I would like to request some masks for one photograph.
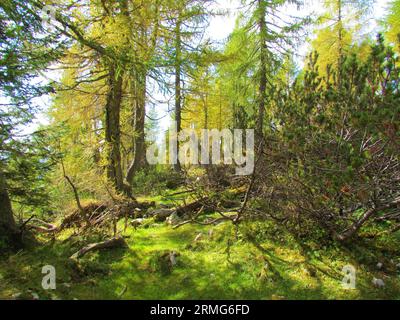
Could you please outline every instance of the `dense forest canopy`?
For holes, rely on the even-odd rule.
[[[82,238],[82,244],[95,243],[74,254],[76,260],[90,251],[125,244],[126,233],[151,221],[166,221],[178,234],[181,226],[193,225],[214,226],[223,222],[234,230],[228,247],[239,240],[261,246],[265,230],[284,230],[300,243],[314,241],[342,246],[372,238],[377,241],[399,241],[400,215],[400,1],[340,0],[319,1],[271,0],[216,1],[212,0],[51,0],[3,0],[0,4],[0,251],[7,256],[18,249],[30,250],[49,241],[70,241],[74,237]],[[223,40],[215,38],[213,27],[224,28],[234,22]],[[173,194],[165,204],[153,199]],[[227,5],[235,9],[227,12]]]

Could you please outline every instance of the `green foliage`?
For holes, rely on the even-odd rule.
[[[33,207],[47,208],[48,203],[46,174],[52,167],[51,151],[47,148],[48,144],[45,131],[39,131],[32,134],[32,122],[41,105],[40,99],[54,91],[52,83],[39,77],[39,73],[44,70],[60,56],[60,51],[64,46],[64,42],[59,40],[58,35],[48,35],[42,27],[41,19],[38,15],[38,9],[28,3],[19,1],[5,0],[0,5],[0,97],[1,101],[0,110],[0,171],[6,179],[7,188],[6,192],[10,194],[12,200],[18,203],[22,209],[25,205],[31,212]]]
[[[327,75],[320,76],[317,67],[318,54],[311,55],[306,73],[302,82],[295,82],[289,92],[283,87],[276,99],[276,118],[280,125],[278,133],[282,140],[277,148],[287,154],[287,162],[281,176],[278,172],[274,174],[278,185],[282,184],[289,188],[289,201],[280,210],[284,212],[291,207],[296,212],[303,212],[296,227],[300,233],[315,232],[314,224],[323,227],[333,236],[349,228],[349,221],[360,218],[360,210],[367,211],[376,200],[386,203],[395,200],[399,191],[398,186],[393,182],[397,173],[398,155],[399,96],[399,79],[398,58],[391,47],[385,47],[383,38],[379,36],[377,41],[370,49],[371,53],[365,62],[352,55],[346,56],[342,68],[346,77],[339,84],[337,76],[328,69]],[[380,166],[384,163],[391,169],[387,171]]]

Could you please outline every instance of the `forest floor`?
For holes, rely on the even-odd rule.
[[[65,240],[70,236],[67,232],[59,236],[56,241],[48,240],[38,247],[22,251],[6,258],[0,258],[0,299],[26,298],[57,299],[251,299],[400,299],[400,271],[392,266],[400,262],[399,239],[394,237],[377,240],[366,239],[364,243],[353,243],[347,248],[331,243],[311,240],[296,242],[292,236],[272,223],[267,225],[254,222],[244,226],[236,241],[235,231],[230,223],[222,223],[216,226],[188,225],[175,229],[164,223],[151,223],[139,228],[129,227],[124,234],[127,238],[128,248],[110,249],[89,253],[79,260],[79,268],[68,258],[83,246],[81,238]],[[56,267],[57,288],[53,290],[44,290],[41,285],[43,276],[41,268],[47,264]],[[344,289],[342,285],[344,265],[353,265],[356,269],[356,289]],[[254,232],[262,235],[255,245],[243,239],[245,232]],[[172,268],[163,258],[172,251],[177,252],[176,263]],[[374,278],[383,279],[385,286],[378,289],[373,283]],[[382,267],[376,266],[380,262]]]

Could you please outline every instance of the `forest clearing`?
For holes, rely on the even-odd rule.
[[[256,0],[45,0],[3,0],[0,4],[0,300],[400,300],[400,0],[324,0],[316,1]]]

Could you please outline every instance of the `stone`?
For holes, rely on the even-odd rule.
[[[174,211],[168,218],[167,216],[166,223],[173,226],[176,225],[181,222],[181,218],[178,215],[176,211]]]
[[[373,278],[372,282],[375,287],[379,288],[383,288],[385,285],[384,281],[382,279],[374,278]]]
[[[134,219],[131,221],[131,225],[136,228],[142,225],[144,221],[144,219],[142,218],[136,218],[138,219]]]

